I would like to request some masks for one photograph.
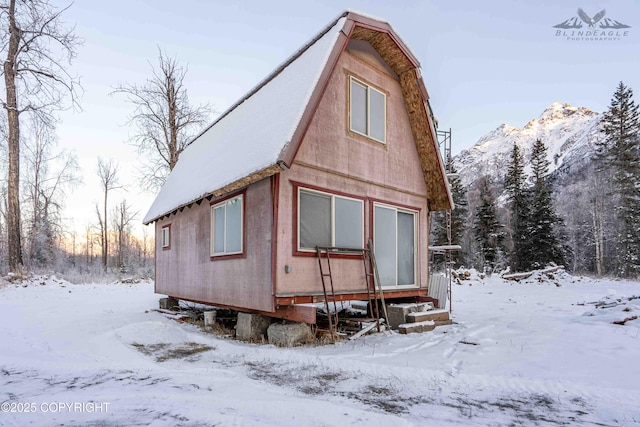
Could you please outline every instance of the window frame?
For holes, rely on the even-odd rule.
[[[211,260],[227,259],[232,258],[241,258],[246,256],[246,226],[245,222],[246,218],[246,195],[244,191],[229,195],[224,198],[213,201],[210,204],[210,228],[209,226],[210,236],[209,254]],[[225,252],[215,252],[215,210],[223,205],[225,208],[225,238],[227,231],[226,227],[227,223],[227,206],[231,200],[240,199],[242,204],[240,211],[240,251],[226,251],[226,238],[225,241]]]
[[[339,198],[359,202],[361,207],[361,228],[362,248],[365,248],[366,228],[366,198],[353,195],[341,192],[328,190],[320,187],[293,182],[293,192],[294,196],[293,211],[293,255],[298,256],[316,256],[316,248],[300,247],[300,215],[301,211],[300,206],[301,192],[306,192],[310,194],[316,194],[330,197],[331,203],[331,246],[335,246],[335,197]],[[335,254],[331,258],[361,258],[361,256],[356,254]]]
[[[163,250],[167,250],[171,249],[171,225],[170,223],[162,226],[160,235],[161,239],[161,246]],[[165,230],[167,235],[166,244],[165,243]]]
[[[421,209],[419,208],[395,204],[377,200],[372,200],[371,205],[371,233],[373,244],[374,254],[375,252],[376,237],[375,228],[376,223],[375,214],[375,208],[378,207],[394,210],[396,217],[396,229],[395,234],[396,238],[395,257],[396,268],[395,271],[395,284],[381,286],[390,289],[413,288],[420,286],[420,280],[419,276],[420,270],[420,257],[419,236],[420,213]],[[398,247],[397,243],[398,235],[398,223],[397,219],[398,213],[413,214],[413,246],[414,250],[413,257],[413,284],[398,284]]]
[[[348,108],[349,124],[349,131],[377,142],[386,146],[387,122],[387,94],[383,91],[349,74],[349,82],[348,86],[349,96]],[[354,83],[366,89],[366,133],[354,129],[353,122],[352,106],[353,100],[353,92],[352,88]],[[383,120],[383,140],[379,139],[371,135],[371,90],[383,96],[383,111],[384,115]]]

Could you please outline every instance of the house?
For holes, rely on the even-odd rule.
[[[323,301],[316,246],[364,247],[371,238],[386,301],[427,296],[428,275],[428,225],[430,211],[451,210],[453,206],[418,60],[388,23],[349,10],[338,17],[196,137],[184,151],[144,219],[145,224],[155,223],[156,292],[180,299],[314,324],[316,312],[308,303]],[[332,271],[337,300],[366,299],[366,282],[362,262],[348,254],[332,256]]]

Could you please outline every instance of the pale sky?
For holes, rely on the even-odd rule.
[[[605,110],[619,81],[623,81],[640,95],[640,4],[637,0],[529,1],[473,1],[469,0],[429,1],[356,0],[302,1],[206,1],[202,0],[160,1],[111,0],[106,2],[76,1],[63,16],[64,21],[76,26],[76,34],[85,40],[70,71],[80,76],[84,94],[81,100],[82,112],[64,112],[57,130],[61,146],[75,150],[80,160],[84,182],[67,200],[67,214],[81,230],[88,222],[95,222],[93,203],[100,200],[99,182],[95,172],[98,156],[117,159],[121,165],[121,179],[129,191],[112,193],[113,204],[124,198],[134,205],[141,221],[155,195],[141,192],[136,185],[135,173],[137,152],[126,142],[133,133],[126,123],[132,108],[123,95],[109,95],[115,85],[121,83],[142,84],[150,73],[150,63],[156,65],[158,46],[188,68],[185,84],[193,104],[210,103],[218,113],[222,112],[345,9],[353,9],[388,21],[420,61],[432,107],[442,129],[452,128],[454,153],[471,146],[484,134],[504,123],[519,127],[539,115],[551,103],[559,101],[601,112]],[[576,16],[580,6],[590,17],[605,8],[607,17],[632,27],[620,39],[603,41],[567,40],[553,26]],[[66,5],[63,1],[55,0],[53,4]]]

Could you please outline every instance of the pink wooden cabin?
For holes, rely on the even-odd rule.
[[[452,209],[452,202],[428,104],[428,96],[420,72],[419,63],[388,23],[352,12],[344,12],[192,141],[180,158],[144,219],[144,224],[155,223],[156,292],[180,299],[315,324],[315,309],[307,304],[322,300],[322,286],[315,246],[364,247],[371,238],[386,301],[427,296],[428,272],[428,224],[430,212]],[[337,300],[355,300],[368,298],[362,261],[348,255],[332,256],[333,281]]]

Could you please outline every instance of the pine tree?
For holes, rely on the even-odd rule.
[[[466,191],[456,173],[455,167],[450,163],[447,168],[451,172],[449,176],[449,183],[455,207],[451,212],[451,241],[450,243],[446,225],[446,217],[444,213],[434,214],[432,219],[433,229],[433,241],[435,245],[448,245],[450,244],[462,246],[467,228],[468,206]],[[463,251],[453,253],[453,259],[458,266],[467,262],[467,254]]]
[[[502,228],[497,216],[495,207],[496,201],[494,196],[489,187],[489,182],[486,176],[480,179],[479,184],[479,203],[475,210],[474,219],[474,237],[478,245],[478,260],[477,267],[483,271],[490,273],[495,271],[501,254],[502,242],[504,235]]]
[[[539,138],[534,144],[531,155],[532,177],[533,184],[531,208],[529,212],[530,217],[528,221],[529,227],[529,245],[530,250],[529,261],[534,268],[540,268],[552,262],[559,264],[564,262],[562,247],[557,238],[556,231],[562,224],[562,220],[556,213],[548,183],[546,179],[550,163],[547,157],[547,147]]]
[[[509,205],[511,212],[511,241],[512,245],[510,257],[511,258],[510,265],[512,271],[521,271],[529,269],[530,265],[530,260],[528,256],[530,252],[527,238],[529,213],[528,211],[529,205],[528,201],[529,195],[525,187],[524,161],[518,145],[514,143],[510,161],[507,170],[507,174],[505,180],[505,187],[509,200]]]
[[[617,222],[616,239],[616,275],[627,277],[640,275],[640,206],[640,116],[639,107],[633,99],[633,90],[620,82],[614,94],[610,105],[603,118],[603,129],[606,136],[604,140],[597,145],[597,161],[601,170],[607,170],[612,178],[612,191],[617,201],[614,209]]]

